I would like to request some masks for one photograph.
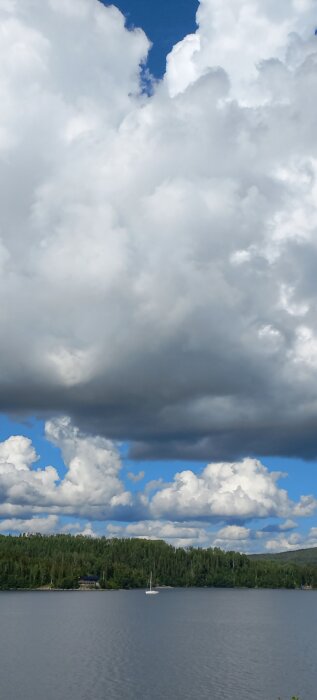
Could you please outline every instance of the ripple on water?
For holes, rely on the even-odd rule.
[[[88,700],[163,700],[274,700],[279,696],[286,698],[297,692],[304,700],[315,700],[317,683],[317,654],[315,640],[317,617],[317,594],[291,591],[188,590],[163,590],[153,599],[147,598],[142,591],[94,592],[83,594],[61,593],[1,593],[0,598],[1,635],[0,640],[0,698],[11,700]]]

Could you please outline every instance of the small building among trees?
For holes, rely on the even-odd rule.
[[[99,582],[99,578],[96,576],[90,575],[86,575],[88,576],[84,576],[79,579],[79,588],[83,590],[87,590],[96,589],[100,588]]]

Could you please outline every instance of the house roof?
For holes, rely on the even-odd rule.
[[[99,581],[99,577],[95,576],[91,576],[89,575],[87,576],[83,576],[78,580],[85,582],[97,582]]]

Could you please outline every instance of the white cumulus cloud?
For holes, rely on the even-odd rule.
[[[258,461],[251,459],[246,459],[239,463],[227,463],[209,464],[199,475],[190,470],[177,473],[172,483],[160,489],[153,497],[151,503],[151,512],[157,517],[167,516],[172,513],[179,518],[184,517],[233,518],[248,519],[256,517],[265,517],[286,515],[290,512],[291,504],[286,490],[280,488],[277,482],[281,475],[280,473],[269,472],[267,468]]]
[[[0,532],[6,533],[7,531],[17,534],[25,533],[32,534],[36,533],[45,534],[51,534],[58,530],[59,524],[58,516],[52,515],[45,517],[40,517],[36,516],[28,519],[11,518],[0,520]]]
[[[154,85],[151,97],[142,91],[142,69],[150,44],[142,30],[128,31],[120,10],[93,0],[27,0],[0,3],[0,205],[1,209],[0,248],[1,341],[0,410],[41,415],[69,414],[82,432],[130,441],[133,457],[170,457],[235,463],[247,454],[316,457],[317,377],[316,361],[317,165],[316,125],[317,53],[315,0],[200,0],[197,32],[180,43],[169,56],[165,78]],[[55,485],[56,474],[52,468],[39,476],[25,474],[26,494],[45,479],[65,504],[70,498],[80,501],[77,460],[71,456],[66,483]],[[198,489],[201,512],[217,510],[203,486],[188,473],[175,490]],[[112,473],[105,488],[94,471],[101,498],[125,500]],[[236,511],[251,513],[258,495],[243,493],[240,504],[235,502]],[[275,499],[265,492],[263,513],[275,509]]]
[[[157,521],[141,521],[125,525],[108,524],[107,529],[107,535],[111,537],[124,537],[143,538],[153,540],[162,539],[177,547],[185,547],[194,545],[199,546],[207,546],[209,537],[206,530],[202,527],[196,524],[155,520]]]
[[[74,427],[68,417],[61,417],[47,421],[45,428],[47,439],[54,443],[61,451],[66,469],[65,475],[62,479],[55,467],[36,468],[37,455],[30,440],[22,436],[13,436],[0,444],[0,514],[4,517],[9,515],[14,516],[28,512],[48,512],[73,515],[80,514],[87,517],[91,515],[101,518],[120,511],[131,504],[131,497],[120,478],[121,461],[116,446],[102,437],[87,436]]]

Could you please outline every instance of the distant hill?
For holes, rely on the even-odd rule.
[[[250,555],[250,559],[265,560],[278,562],[282,562],[293,563],[301,565],[317,565],[317,547],[288,551],[285,551],[273,554],[274,553],[269,553]]]

